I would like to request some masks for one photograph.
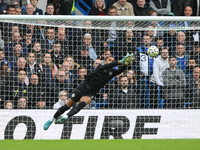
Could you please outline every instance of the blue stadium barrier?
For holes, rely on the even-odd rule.
[[[96,103],[96,108],[99,108],[101,106],[108,106],[108,103]]]
[[[148,104],[150,104],[150,94],[149,87],[148,78],[146,75],[145,80],[145,95],[146,107],[148,108],[152,107]]]
[[[77,0],[75,4],[75,7],[84,15],[88,15],[90,11],[91,7],[90,7],[82,0]]]
[[[158,100],[161,100],[161,95],[160,90],[160,86],[158,86]]]
[[[158,86],[158,100],[159,104],[158,108],[163,108],[164,106],[164,104],[165,100],[163,99],[161,99],[161,93],[160,86]]]
[[[161,99],[159,100],[159,104],[158,108],[162,108],[161,109],[164,107],[165,99]]]

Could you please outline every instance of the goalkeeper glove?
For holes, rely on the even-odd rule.
[[[123,64],[127,58],[131,56],[131,54],[127,53],[127,54],[121,61],[120,59],[120,63],[122,63]]]
[[[131,61],[135,60],[135,57],[133,53],[132,52],[131,56],[130,56],[125,59],[125,63],[123,64],[128,65],[129,65]]]

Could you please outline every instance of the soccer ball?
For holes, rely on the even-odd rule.
[[[155,46],[150,46],[147,51],[147,54],[151,57],[157,57],[159,54],[159,49]]]

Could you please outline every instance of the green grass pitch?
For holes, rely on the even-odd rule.
[[[1,140],[0,143],[0,149],[3,150],[199,150],[200,144],[200,140],[198,139],[176,139],[170,140],[166,139],[162,140],[147,140],[141,139],[125,140],[121,139],[123,140]]]

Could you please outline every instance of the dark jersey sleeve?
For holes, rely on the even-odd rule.
[[[119,61],[114,61],[108,64],[104,64],[103,66],[101,65],[100,65],[96,68],[99,69],[111,69],[116,66],[119,65],[118,62]],[[100,67],[101,66],[101,68]],[[98,67],[99,67],[99,68],[98,68]]]
[[[128,66],[123,65],[123,66],[113,72],[113,76],[115,76],[123,72],[127,67]]]
[[[118,65],[119,65],[118,61],[112,61],[114,62],[107,64],[102,65],[104,66],[100,65],[99,64],[99,68],[97,66],[97,69],[102,69],[102,70],[105,69],[110,69],[114,70],[113,73],[113,77],[123,72],[127,67],[124,65],[118,69],[117,68],[116,70],[112,68]]]

